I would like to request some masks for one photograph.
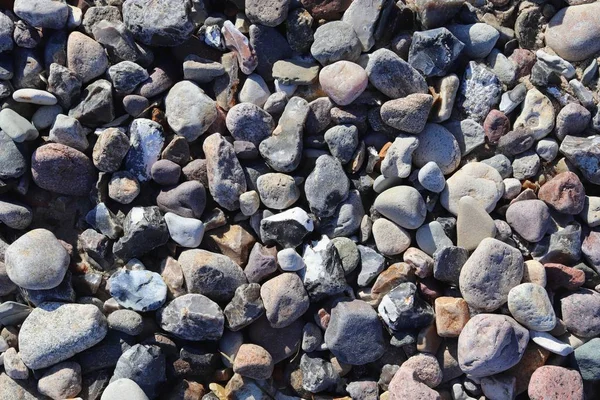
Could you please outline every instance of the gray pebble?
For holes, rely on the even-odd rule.
[[[424,78],[411,66],[390,50],[384,49],[380,49],[370,54],[368,62],[365,69],[368,75],[370,83],[387,96],[393,99],[401,98],[413,93],[427,93],[427,85]]]
[[[89,144],[87,137],[87,131],[85,130],[77,119],[61,114],[59,114],[56,118],[52,127],[49,133],[49,138],[50,140],[76,149],[83,152],[88,148]]]
[[[165,113],[169,125],[175,133],[185,137],[190,142],[195,140],[210,127],[217,117],[216,102],[206,95],[203,90],[194,83],[190,81],[180,81],[171,88],[165,99]]]
[[[251,142],[257,146],[265,139],[271,136],[274,126],[274,121],[270,114],[265,111],[258,106],[252,103],[241,103],[232,107],[227,114],[226,121],[227,128],[231,134],[236,140],[247,141]]]
[[[314,34],[314,41],[310,50],[313,57],[323,65],[328,65],[340,60],[357,61],[362,51],[362,46],[352,26],[345,22],[341,21],[332,21],[318,27]]]
[[[143,320],[140,314],[130,310],[116,310],[108,315],[107,319],[109,328],[115,330],[134,336],[140,334],[143,329]]]
[[[348,195],[350,186],[349,182],[341,165],[338,160],[330,156],[324,155],[317,159],[315,167],[306,179],[305,186],[305,192],[311,211],[320,217],[327,217],[333,215],[335,209],[341,201],[345,200]]]
[[[133,92],[138,85],[148,79],[149,75],[147,71],[136,63],[129,61],[124,61],[110,66],[107,72],[109,79],[113,85],[116,92],[122,94],[129,94]]]
[[[111,294],[121,306],[142,312],[158,310],[166,301],[167,287],[159,274],[150,271],[140,270],[120,270],[111,276],[108,282]]]
[[[19,143],[36,139],[39,135],[37,129],[28,121],[16,112],[8,108],[0,110],[0,129],[14,141]]]
[[[434,161],[430,161],[421,168],[418,173],[418,180],[421,185],[426,189],[432,192],[437,193],[442,192],[445,186],[445,180],[444,176],[442,172],[438,166]]]
[[[224,315],[218,305],[207,297],[200,294],[186,294],[175,299],[157,312],[157,319],[161,328],[185,340],[197,341],[208,340],[218,340],[223,335],[224,325]]]

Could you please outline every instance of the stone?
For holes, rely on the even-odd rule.
[[[105,389],[100,400],[124,399],[126,398],[130,400],[148,400],[148,397],[140,387],[137,383],[130,379],[126,378],[121,378],[111,382]]]
[[[337,237],[331,240],[337,250],[342,262],[342,266],[346,275],[347,275],[356,269],[360,263],[360,254],[356,245],[352,240],[345,237]]]
[[[460,298],[446,297],[439,297],[435,299],[435,325],[438,336],[443,337],[458,337],[466,324],[470,318],[470,315],[468,305],[466,301]]]
[[[143,329],[143,321],[141,315],[134,311],[128,310],[117,310],[108,315],[107,320],[110,329],[113,329],[133,336],[137,335],[141,333]]]
[[[389,178],[407,178],[410,174],[412,167],[412,163],[413,153],[419,148],[419,141],[416,137],[404,135],[398,135],[392,144],[387,150],[385,157],[381,163],[380,169],[384,177]]]
[[[225,69],[221,63],[200,57],[194,54],[188,54],[184,60],[183,65],[183,71],[184,79],[196,82],[202,84],[211,82],[217,77],[222,75],[225,73]]]
[[[562,140],[568,135],[577,136],[583,132],[589,124],[591,120],[591,113],[586,108],[579,104],[573,103],[569,103],[561,109],[556,118],[556,135],[557,139]]]
[[[243,344],[239,349],[236,355],[233,365],[234,372],[246,377],[254,379],[268,379],[273,372],[273,368],[274,366],[272,356],[263,348],[254,344]]]
[[[595,196],[586,196],[585,198],[584,207],[580,215],[583,220],[591,227],[595,227],[600,225],[600,198]]]
[[[529,397],[533,400],[540,400],[548,398],[567,398],[577,400],[584,400],[584,387],[582,377],[578,371],[569,369],[559,366],[546,365],[537,369],[532,375],[527,391]]]
[[[0,130],[0,147],[4,150],[0,155],[0,179],[6,179],[17,178],[23,175],[27,168],[27,163],[24,155],[14,141],[7,134]]]
[[[499,107],[499,111],[504,113],[509,114],[519,106],[525,99],[527,95],[528,91],[526,86],[522,83],[516,86],[511,90],[506,92],[502,95]]]
[[[250,74],[247,78],[238,95],[240,103],[251,103],[261,107],[265,105],[271,94],[271,93],[264,79],[259,74]],[[268,113],[267,107],[265,109]]]
[[[86,136],[87,132],[76,119],[59,113],[49,133],[49,138],[50,140],[70,147],[83,152],[88,148],[89,144]]]
[[[179,245],[183,247],[192,248],[198,247],[202,241],[204,234],[204,230],[205,230],[203,222],[197,219],[184,217],[169,212],[166,213],[164,218],[168,228],[170,237]]]
[[[585,5],[566,7],[558,11],[549,22],[545,34],[546,45],[550,47],[560,56],[569,61],[581,61],[591,56],[600,50],[598,39],[600,36],[600,32],[593,22],[600,13],[600,5],[593,3]]]
[[[536,152],[544,161],[551,162],[558,156],[559,146],[557,142],[551,139],[544,138],[537,142],[536,147]]]
[[[302,388],[307,391],[314,393],[322,392],[335,385],[336,380],[340,377],[335,371],[332,364],[320,358],[315,355],[303,354],[300,363],[300,368],[302,372]]]
[[[252,24],[249,29],[250,39],[250,44],[254,49],[258,60],[258,64],[255,71],[267,81],[272,81],[272,68],[275,61],[288,58],[292,56],[292,50],[286,39],[274,28],[256,24]]]
[[[0,221],[8,227],[14,229],[25,229],[32,223],[33,215],[31,208],[25,205],[16,202],[0,200]]]
[[[67,361],[55,365],[48,369],[39,380],[37,386],[39,392],[53,399],[60,399],[76,397],[81,392],[82,386],[81,366],[77,363],[72,361]]]
[[[218,305],[207,297],[200,294],[194,294],[190,293],[176,298],[165,306],[157,311],[157,320],[161,328],[184,340],[196,341],[209,340],[218,340],[223,335],[224,325],[224,315]]]
[[[378,218],[373,224],[373,235],[377,249],[382,254],[388,256],[392,256],[401,254],[410,246],[411,240],[409,233],[399,226],[384,218]]]
[[[359,143],[358,136],[358,130],[356,126],[347,124],[342,125],[338,125],[331,128],[326,131],[324,137],[331,154],[339,160],[342,164],[346,164],[351,161],[355,153],[355,151]]]
[[[560,299],[560,308],[562,315],[562,320],[565,324],[570,332],[579,337],[586,338],[591,338],[598,335],[600,331],[600,314],[598,306],[600,303],[600,293],[588,289],[581,288]]]
[[[517,70],[518,66],[498,49],[494,48],[489,54],[486,60],[488,64],[492,70],[498,77],[501,82],[509,87],[513,86],[517,78]]]
[[[534,243],[539,241],[544,237],[550,226],[550,212],[548,207],[542,200],[523,200],[511,204],[506,211],[506,220],[511,227],[515,231],[526,240]]]
[[[67,43],[67,67],[76,74],[83,83],[87,83],[100,76],[109,68],[109,62],[103,47],[97,42],[88,36],[79,32],[75,31],[69,35]]]
[[[446,75],[453,66],[466,45],[446,28],[441,27],[434,29],[414,32],[408,56],[408,61],[411,66],[427,77],[440,76]]]
[[[52,94],[48,92],[42,90],[36,89],[19,89],[13,92],[12,97],[16,102],[22,103],[26,103],[40,105],[55,105],[57,101],[56,97]]]
[[[123,231],[121,223],[111,211],[106,207],[105,203],[100,203],[86,215],[86,222],[104,235],[112,239],[117,239],[122,235]]]
[[[269,280],[263,284],[260,290],[261,297],[264,303],[267,318],[273,328],[282,328],[290,325],[304,314],[308,310],[309,304],[309,299],[301,280],[295,273],[284,273]]]
[[[368,84],[368,77],[366,71],[359,65],[349,61],[341,60],[333,63],[322,68],[319,74],[319,82],[324,92],[337,104],[341,106],[345,106],[350,104],[356,100],[364,91]]]
[[[341,363],[353,365],[363,365],[375,361],[381,357],[385,350],[382,325],[378,318],[375,310],[365,302],[360,300],[338,302],[331,310],[331,318],[325,332],[324,340],[327,347]]]
[[[483,377],[493,375],[507,370],[517,364],[522,358],[529,340],[529,332],[508,316],[493,314],[479,314],[470,319],[459,336],[458,343],[458,358],[462,371],[476,377]]]
[[[291,209],[262,219],[260,223],[260,234],[263,242],[276,242],[284,247],[298,247],[303,241],[304,237],[314,230],[314,222],[305,211],[298,207]]]
[[[349,189],[349,182],[339,162],[331,156],[323,155],[317,159],[313,170],[306,179],[305,186],[305,192],[311,211],[319,217],[327,217],[333,215],[335,209],[341,201],[345,200],[348,195]]]
[[[461,25],[449,25],[448,28],[453,35],[465,45],[462,53],[471,59],[478,59],[487,57],[495,45],[500,36],[500,32],[492,26],[485,23],[475,23],[477,24]]]
[[[55,95],[59,104],[65,108],[69,108],[74,101],[79,98],[82,85],[81,79],[74,72],[63,66],[56,63],[52,63],[49,68],[47,91]]]
[[[382,120],[389,126],[407,133],[416,134],[420,133],[425,127],[433,102],[433,98],[430,94],[414,93],[402,98],[388,101],[383,104],[380,110]]]
[[[383,297],[378,307],[378,311],[380,316],[386,325],[393,331],[399,331],[407,329],[418,329],[430,325],[434,318],[433,308],[417,295],[417,288],[415,284],[411,282],[405,282],[399,284]]]
[[[320,26],[316,30],[314,34],[314,41],[310,49],[312,56],[320,63],[325,66],[341,60],[345,60],[353,62],[357,61],[362,51],[362,45],[352,26],[344,21],[333,21]]]
[[[262,316],[265,310],[260,292],[260,285],[256,283],[244,284],[238,287],[232,300],[224,309],[224,314],[227,320],[227,326],[233,331],[237,331],[247,326]]]
[[[347,198],[339,204],[335,211],[333,216],[322,221],[321,229],[323,233],[331,237],[348,236],[353,234],[360,228],[362,220],[365,214],[364,207],[359,192],[356,190],[350,190]]]
[[[3,13],[0,17],[0,51],[4,52],[12,50],[14,45],[13,39],[14,23],[12,19],[8,16]]]
[[[239,208],[239,196],[246,191],[246,180],[243,171],[234,151],[233,146],[218,133],[211,135],[204,140],[203,147],[207,163],[208,185],[210,193],[218,204],[230,211],[235,210]]]
[[[284,0],[279,0],[275,3],[270,2],[266,2],[263,0],[250,0],[245,5],[245,11],[248,18],[252,23],[260,24],[271,27],[275,27],[287,19],[289,2]]]
[[[399,369],[395,374],[388,387],[388,391],[391,395],[389,398],[393,400],[397,400],[414,396],[417,396],[415,398],[431,400],[440,400],[441,398],[438,392],[432,389],[424,383],[421,382],[415,379],[415,374],[414,370],[407,368],[403,369]]]
[[[600,153],[598,145],[600,142],[599,136],[590,136],[586,138],[581,138],[567,135],[560,145],[560,152],[572,163],[578,168],[586,179],[592,183],[596,184],[600,183]]]
[[[352,26],[361,44],[363,51],[369,51],[375,43],[375,35],[376,24],[380,16],[384,4],[383,0],[370,1],[358,0],[359,1],[352,2],[343,15],[342,20]]]
[[[250,216],[256,213],[260,206],[260,198],[258,192],[253,190],[254,191],[249,191],[242,194],[239,199],[240,203],[240,209],[243,215]]]
[[[289,11],[286,23],[287,30],[286,34],[287,40],[291,48],[298,53],[306,53],[310,51],[310,46],[314,40],[312,27],[314,20],[313,16],[305,8],[298,8]]]
[[[261,142],[269,137],[273,131],[274,127],[274,121],[271,115],[253,103],[239,103],[231,108],[227,114],[226,121],[227,128],[233,137],[237,140],[249,141],[258,146]]]
[[[574,352],[574,364],[579,371],[583,380],[590,381],[597,380],[600,376],[600,361],[598,358],[598,350],[600,347],[600,338],[594,338],[589,341],[576,348]]]
[[[302,339],[302,333],[304,322],[298,320],[286,327],[278,329],[272,327],[265,316],[263,316],[249,326],[249,341],[262,347],[270,353],[275,364],[295,354],[301,343]]]
[[[532,330],[539,331],[550,331],[556,326],[556,317],[546,290],[541,286],[534,283],[523,283],[510,290],[508,297],[508,307],[513,317],[524,326]]]
[[[303,260],[307,268],[298,272],[303,282],[311,302],[315,302],[327,297],[338,294],[345,290],[347,285],[344,274],[340,257],[334,245],[324,236],[319,242],[313,243],[313,246],[307,243],[304,247]]]
[[[15,0],[13,12],[30,25],[36,27],[52,29],[61,29],[65,27],[69,13],[67,3],[63,1],[39,0]]]
[[[174,2],[162,1],[134,0],[123,4],[122,10],[124,23],[134,36],[145,45],[162,46],[175,46],[181,44],[189,38],[194,29],[194,25],[190,10],[191,4],[182,0],[178,0]]]
[[[462,197],[469,196],[478,201],[488,213],[492,212],[495,208],[503,193],[503,187],[502,178],[498,172],[492,167],[480,162],[472,162],[465,165],[451,176],[446,182],[446,186],[440,196],[440,202],[442,206],[453,214],[457,216],[459,202]]]
[[[555,210],[562,213],[574,215],[580,213],[583,209],[585,202],[585,189],[578,176],[572,172],[564,172],[557,175],[541,187],[537,196]]]
[[[462,247],[470,251],[475,250],[483,239],[488,238],[494,238],[496,234],[496,227],[493,220],[480,203],[470,196],[464,196],[459,201],[459,207],[457,217],[457,223],[456,227],[457,233],[457,246]]]
[[[413,376],[416,381],[421,382],[432,388],[437,387],[442,381],[443,377],[443,373],[437,360],[433,355],[425,353],[420,353],[411,357],[402,364],[401,367],[403,371],[412,372]]]
[[[385,258],[375,250],[365,246],[359,245],[357,247],[360,254],[361,265],[361,269],[357,279],[357,284],[362,287],[369,285],[384,269],[385,265]]]
[[[413,162],[418,167],[422,167],[430,161],[434,161],[445,175],[454,172],[459,165],[461,158],[460,148],[458,143],[452,134],[446,129],[440,125],[430,123],[426,125],[424,130],[419,135],[419,145],[413,155]]]
[[[145,69],[136,63],[129,61],[122,61],[122,62],[115,64],[108,68],[107,74],[117,93],[124,94],[129,94],[133,92],[138,85],[148,79],[149,75]]]
[[[553,130],[555,123],[555,116],[554,109],[549,99],[538,90],[534,88],[527,92],[521,113],[513,125],[513,129],[521,128],[525,128],[529,130],[533,136],[535,140],[539,140],[546,136]]]
[[[82,24],[84,32],[89,35],[93,35],[93,28],[99,23],[104,20],[112,22],[119,22],[122,18],[121,13],[118,7],[114,6],[95,6],[87,9],[84,14]]]
[[[499,139],[497,143],[497,148],[503,155],[510,156],[518,155],[523,153],[530,149],[534,144],[535,140],[533,131],[526,128],[517,128],[516,130],[510,131]]]
[[[237,57],[238,63],[241,70],[244,74],[249,75],[255,70],[258,65],[258,60],[253,48],[250,45],[248,40],[231,21],[225,20],[221,29],[221,33],[225,42],[225,46],[233,52]]]
[[[154,206],[148,207],[136,207],[132,208],[123,221],[123,235],[113,246],[113,251],[114,255],[124,261],[127,261],[145,254],[155,248],[166,244],[169,238],[168,231],[165,221],[161,215],[158,207]]]
[[[541,347],[555,354],[563,356],[567,356],[574,351],[573,347],[569,344],[561,341],[550,334],[546,332],[530,331],[530,337],[532,341]]]
[[[23,323],[19,333],[19,346],[21,358],[27,367],[35,370],[48,367],[68,359],[100,342],[105,336],[107,332],[107,324],[106,320],[98,308],[92,305],[70,304],[49,302],[41,304],[35,308]]]
[[[5,259],[6,273],[12,282],[25,289],[37,290],[52,289],[61,283],[69,266],[70,258],[68,253],[52,232],[45,229],[35,229],[26,233],[6,248]],[[31,248],[37,248],[38,252],[31,252]]]
[[[423,225],[416,231],[416,238],[418,246],[431,257],[437,250],[448,246],[452,246],[452,241],[447,236],[442,225],[437,221],[433,221]]]
[[[117,171],[120,167],[122,162],[130,148],[130,142],[128,137],[121,130],[114,128],[108,128],[101,133],[94,146],[92,158],[95,167],[101,171],[106,172],[112,172]]]
[[[181,171],[181,167],[173,161],[163,159],[159,160],[152,165],[151,170],[152,179],[160,185],[167,186],[176,185],[179,180]]]
[[[418,172],[418,181],[425,189],[435,193],[439,193],[443,191],[445,186],[445,179],[443,173],[437,164],[433,161],[428,161]]]
[[[401,227],[407,229],[415,229],[421,226],[425,219],[427,211],[424,201],[419,192],[411,186],[398,186],[387,190],[380,194],[375,200],[374,206],[377,211]]]
[[[217,113],[216,102],[206,95],[203,90],[194,83],[190,81],[180,81],[171,88],[165,99],[165,113],[169,125],[174,132],[184,137],[190,142],[194,141],[202,134],[207,131],[210,126],[217,118]]]
[[[300,198],[300,192],[293,178],[289,175],[278,173],[268,173],[260,176],[257,180],[257,188],[261,201],[266,207],[278,210],[286,209],[295,203]]]
[[[434,103],[432,107],[431,118],[431,122],[442,122],[447,120],[450,118],[459,87],[460,81],[456,74],[450,74],[441,78],[435,87],[436,91],[439,96],[439,100]]]
[[[274,63],[272,75],[279,82],[284,85],[309,85],[315,82],[319,74],[319,65],[300,59],[290,59],[288,60],[279,60]]]
[[[159,388],[166,380],[166,358],[159,346],[153,345],[136,344],[125,351],[118,359],[111,381],[115,381],[123,378],[132,379],[148,396],[152,398],[156,397]]]
[[[263,106],[263,109],[272,115],[277,115],[281,114],[284,110],[287,103],[287,94],[284,92],[275,92],[268,97]]]
[[[470,61],[465,71],[459,90],[459,100],[458,105],[460,110],[468,117],[479,123],[483,121],[493,107],[499,104],[502,91],[500,82],[498,78],[494,73],[487,69],[485,65]]]
[[[36,139],[39,135],[39,133],[35,127],[28,121],[12,109],[7,108],[0,110],[0,129],[16,143],[21,143],[25,141],[30,141]]]
[[[2,354],[3,356],[4,369],[7,375],[11,378],[15,380],[26,380],[29,376],[29,372],[27,368],[21,359],[15,348],[11,347]]]
[[[31,121],[35,128],[39,130],[43,130],[51,127],[54,123],[58,115],[62,114],[63,110],[61,106],[57,104],[53,105],[48,105],[40,107],[33,115],[31,118]]]
[[[140,270],[119,270],[109,278],[110,294],[115,298],[118,304],[124,307],[143,312],[156,310],[164,304],[167,294],[167,287],[159,274],[150,271]]]
[[[181,253],[178,260],[181,265],[189,293],[197,293],[202,294],[216,301],[229,301],[234,295],[237,288],[247,281],[242,269],[229,258],[223,255],[204,250],[192,249]],[[216,281],[214,277],[220,277]]]
[[[408,63],[390,50],[384,49],[379,49],[370,54],[368,62],[365,69],[369,78],[369,82],[377,89],[387,96],[393,99],[404,97],[414,93],[428,93],[427,85],[422,75]]]
[[[259,152],[271,168],[278,172],[290,172],[295,170],[299,166],[302,156],[303,143],[302,142],[303,129],[308,115],[309,109],[308,102],[300,97],[292,97],[287,104],[279,120],[279,123],[273,132],[274,134],[261,142],[259,146]]]
[[[465,156],[473,151],[485,143],[485,129],[478,123],[471,119],[465,119],[461,121],[451,120],[443,125],[455,138],[458,143],[462,156]]]
[[[163,189],[157,196],[156,202],[160,210],[164,212],[171,212],[180,216],[188,218],[200,218],[204,211],[206,203],[206,192],[203,185],[197,181],[187,181],[175,186]]]
[[[79,103],[69,110],[68,115],[79,120],[83,125],[91,127],[97,127],[113,121],[115,117],[111,83],[106,80],[101,79],[93,82],[86,87],[83,91]]]
[[[280,268],[284,271],[288,271],[292,272],[301,270],[301,269],[305,268],[304,262],[299,254],[292,248],[286,248],[277,252],[277,262]]]
[[[518,250],[496,239],[488,238],[482,240],[478,246],[461,269],[459,283],[461,293],[470,306],[486,311],[494,311],[507,301],[510,290],[521,282],[523,275],[523,257]]]

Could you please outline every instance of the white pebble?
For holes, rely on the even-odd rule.
[[[171,238],[178,244],[183,247],[194,248],[199,246],[202,240],[204,232],[204,226],[203,222],[197,219],[182,217],[176,214],[168,212],[164,216]]]
[[[507,178],[503,180],[505,190],[504,193],[503,198],[509,200],[511,200],[517,197],[521,191],[521,183],[518,179],[514,178]]]
[[[13,100],[23,103],[29,103],[39,105],[53,105],[57,103],[57,100],[55,96],[49,92],[37,89],[25,88],[27,89],[20,89],[16,90],[13,94]]]
[[[530,337],[535,343],[551,352],[562,356],[566,356],[573,352],[574,348],[570,345],[559,340],[550,334],[546,332],[540,332],[531,330],[530,333]]]
[[[283,271],[297,271],[301,270],[306,266],[301,256],[292,248],[285,248],[287,249],[280,250],[277,254],[277,260],[280,267]]]

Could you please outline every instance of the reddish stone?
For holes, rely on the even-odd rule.
[[[432,303],[436,298],[443,296],[443,288],[439,281],[438,281],[432,277],[428,277],[421,280],[418,285],[422,295],[425,300]]]
[[[570,290],[575,290],[582,286],[585,281],[585,274],[583,271],[560,264],[556,263],[549,263],[544,265],[546,273],[547,281],[546,287],[551,290],[555,290],[559,288],[564,288]]]
[[[524,49],[515,49],[509,58],[516,66],[516,71],[517,73],[516,78],[518,79],[525,76],[530,74],[534,64],[537,60],[535,55],[532,51]]]
[[[314,19],[322,19],[329,20],[340,19],[344,12],[351,4],[353,0],[300,0],[303,7],[307,9]]]
[[[388,390],[390,395],[389,400],[404,400],[408,399],[429,400],[441,400],[439,393],[425,384],[416,380],[415,377],[415,372],[411,369],[404,369],[400,368],[393,377],[389,385]]]
[[[538,193],[538,197],[557,211],[561,213],[573,215],[579,214],[583,209],[585,201],[585,190],[583,185],[578,176],[574,173],[569,171],[558,174],[541,187]]]
[[[528,389],[528,394],[531,400],[561,399],[578,400],[583,400],[584,396],[583,381],[581,376],[578,371],[558,366],[545,365],[539,368],[533,373]]]
[[[516,395],[525,392],[528,388],[532,375],[537,369],[545,364],[550,354],[548,350],[542,348],[533,342],[530,341],[519,363],[507,371],[506,374],[510,376],[514,376],[516,379]]]
[[[508,132],[510,128],[510,122],[507,116],[503,113],[497,110],[493,109],[487,116],[484,122],[483,126],[485,133],[486,138],[488,142],[492,144],[496,144],[500,138]]]

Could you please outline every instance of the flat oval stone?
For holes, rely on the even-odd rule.
[[[517,364],[521,359],[525,351],[529,338],[528,330],[519,325],[515,320],[505,315],[491,314],[479,314],[470,319],[460,334],[458,341],[458,359],[460,367],[463,372],[476,377],[483,377],[493,375],[506,370]]]
[[[39,135],[39,133],[35,127],[26,119],[13,110],[8,108],[6,108],[0,111],[0,129],[6,134],[15,142],[19,143],[36,139]]]
[[[225,320],[223,313],[218,305],[207,297],[200,294],[186,294],[177,298],[161,309],[157,313],[157,320],[162,329],[175,335],[180,338],[193,341],[214,340],[220,339],[223,333]]]
[[[600,18],[600,3],[592,3],[588,4],[566,7],[558,11],[552,18],[548,24],[545,35],[546,45],[553,49],[560,56],[569,61],[580,61],[585,59],[596,53],[600,50],[600,25],[597,23]]]
[[[534,199],[530,200],[524,200],[516,202],[510,205],[506,211],[506,220],[511,227],[513,229],[526,240],[534,243],[540,241],[544,236],[550,225],[550,212],[548,207],[543,201]]]
[[[44,229],[35,229],[22,236],[6,248],[5,260],[7,273],[11,281],[23,288],[33,290],[51,289],[59,285],[62,281],[68,268],[70,257],[66,250],[51,231]]]
[[[52,94],[43,90],[27,88],[28,89],[19,89],[14,92],[12,96],[15,101],[23,103],[27,103],[39,105],[53,105],[57,103],[56,97]]]
[[[23,323],[19,332],[19,353],[26,366],[32,369],[42,369],[68,359],[77,354],[99,343],[107,335],[107,320],[96,305],[70,304],[51,302],[45,302],[36,307]]]

